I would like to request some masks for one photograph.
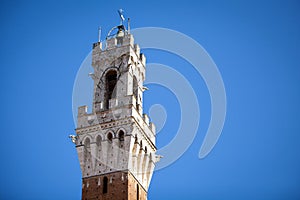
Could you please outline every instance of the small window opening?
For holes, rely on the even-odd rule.
[[[108,178],[105,176],[103,179],[103,194],[106,194],[108,190]]]
[[[124,132],[121,130],[119,133],[119,139],[120,141],[124,141]]]
[[[136,199],[139,200],[139,185],[137,183],[137,188]]]

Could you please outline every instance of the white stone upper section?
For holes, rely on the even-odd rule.
[[[134,37],[130,34],[126,34],[121,37],[115,37],[109,38],[106,42],[106,48],[101,42],[93,44],[92,61],[94,72],[91,76],[94,81],[94,86],[93,107],[91,113],[87,113],[87,106],[82,106],[78,108],[78,120],[76,132],[76,145],[82,173],[82,177],[87,177],[105,174],[117,171],[130,171],[147,191],[157,159],[155,155],[156,150],[155,141],[155,127],[147,115],[143,113],[143,96],[144,88],[143,83],[145,79],[146,67],[146,59],[144,55],[140,53],[140,49],[138,45],[134,43]]]

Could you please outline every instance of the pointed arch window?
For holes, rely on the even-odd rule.
[[[105,87],[106,92],[105,93],[105,100],[106,108],[109,109],[109,100],[113,98],[115,98],[116,94],[116,89],[115,89],[117,82],[117,72],[115,70],[111,70],[109,71],[108,71],[105,77],[106,86]]]
[[[136,101],[136,109],[139,110],[138,97],[138,82],[136,76],[134,76],[133,79],[133,96],[135,97]]]
[[[120,141],[124,141],[124,135],[125,135],[123,130],[120,130],[119,133],[119,139]]]
[[[84,142],[84,160],[87,161],[89,159],[90,155],[89,156],[90,152],[90,139],[87,137]]]
[[[96,139],[96,144],[98,147],[102,145],[101,144],[102,139],[100,135],[98,135]]]
[[[111,132],[110,131],[107,135],[107,138],[109,142],[112,142],[113,136]]]

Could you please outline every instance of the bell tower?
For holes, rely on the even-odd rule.
[[[139,45],[134,43],[133,37],[123,24],[123,19],[120,25],[112,28],[108,34],[104,42],[98,42],[93,44],[92,57],[92,65],[94,72],[90,75],[94,82],[92,113],[87,113],[87,106],[82,106],[78,108],[78,113],[76,135],[73,139],[76,146],[82,173],[82,200],[88,199],[115,200],[147,200],[147,193],[155,165],[159,159],[155,154],[156,150],[155,141],[155,128],[154,124],[150,122],[149,117],[143,113],[143,93],[147,88],[143,86],[146,72],[146,58],[140,51]]]

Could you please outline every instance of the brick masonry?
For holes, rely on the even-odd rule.
[[[82,200],[147,200],[147,193],[144,189],[134,177],[130,172],[125,171],[123,172],[116,172],[98,176],[83,178],[82,185]],[[107,190],[105,193],[103,190],[105,186],[104,179],[106,177],[108,181],[107,184]]]

